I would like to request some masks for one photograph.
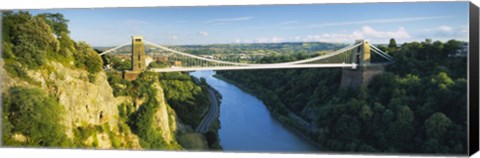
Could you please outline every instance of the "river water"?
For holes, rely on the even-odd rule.
[[[206,79],[207,83],[217,90],[222,94],[222,99],[220,107],[220,117],[221,127],[219,130],[220,143],[224,150],[224,151],[241,152],[313,152],[318,151],[318,149],[306,141],[289,130],[272,117],[263,102],[256,98],[256,97],[244,92],[234,85],[213,77],[215,73],[214,71],[196,71],[189,74],[198,78],[202,77]]]

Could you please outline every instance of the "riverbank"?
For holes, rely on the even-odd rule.
[[[192,77],[200,83],[202,84],[202,88],[204,88],[208,90],[208,92],[207,92],[209,96],[210,104],[206,113],[202,116],[202,120],[195,130],[196,133],[199,133],[205,136],[208,146],[210,150],[223,150],[223,149],[219,141],[220,140],[219,135],[219,130],[221,127],[219,118],[220,114],[220,106],[222,95],[215,88],[210,85],[205,81],[200,78],[194,77],[193,75],[189,74]]]
[[[202,133],[206,133],[211,125],[212,121],[213,121],[216,119],[218,119],[219,107],[218,101],[219,102],[217,95],[214,92],[211,87],[210,87],[208,91],[210,99],[210,107],[209,105],[207,114],[204,115],[202,120],[199,125],[196,129],[196,132]]]
[[[278,115],[272,114],[271,108],[265,104],[272,117],[279,122],[280,122],[282,126],[286,127],[286,129],[294,133],[301,138],[309,143],[314,146],[321,151],[325,151],[324,150],[321,145],[317,143],[313,140],[306,134],[304,133],[296,127],[287,123],[284,119],[290,119],[285,116]],[[258,99],[262,101],[262,99],[258,98],[252,90],[240,84],[226,78],[218,74],[215,74],[212,76],[228,83],[236,86],[241,90],[254,96]],[[279,117],[283,117],[283,119],[281,118]]]

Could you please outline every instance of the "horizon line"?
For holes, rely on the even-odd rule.
[[[170,46],[199,46],[218,45],[228,45],[226,44],[232,45],[251,44],[277,44],[296,43],[318,43],[337,44],[350,44],[354,42],[346,43],[348,42],[338,42],[318,41],[286,41],[284,42],[259,42],[237,43],[233,42],[225,43],[218,43],[198,44],[163,44],[161,45]],[[450,40],[457,40],[457,41],[469,43],[468,38],[467,40],[463,40],[452,38],[453,39],[443,40],[437,39],[439,40],[434,40],[432,39],[432,43],[433,42],[437,41],[446,42]],[[426,38],[423,40],[415,40],[402,42],[397,44],[397,45],[401,44],[400,45],[404,43],[419,42],[423,42],[427,39],[431,39],[431,38]],[[91,45],[93,48],[104,47],[115,47],[119,45],[100,46],[97,46]],[[388,44],[388,42],[386,43],[376,43],[373,45],[381,45]],[[129,44],[125,46],[129,46],[132,44]],[[355,40],[359,40],[361,39],[357,39]],[[368,40],[366,41],[370,41],[372,40]]]

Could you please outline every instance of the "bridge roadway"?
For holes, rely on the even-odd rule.
[[[221,67],[223,66],[211,67],[181,67],[159,68],[151,68],[148,70],[155,72],[168,72],[189,71],[210,70],[237,70],[258,69],[275,69],[296,68],[330,68],[343,67],[347,67],[356,68],[358,64],[352,63],[343,63],[339,64],[309,64],[287,65],[277,65],[273,64],[269,65],[262,65],[240,66],[229,66]]]
[[[209,129],[211,125],[211,124],[217,117],[219,113],[219,106],[218,101],[216,95],[212,89],[210,87],[209,90],[209,96],[211,103],[211,104],[207,113],[198,126],[195,131],[199,133],[206,133]]]

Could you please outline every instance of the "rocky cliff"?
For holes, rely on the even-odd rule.
[[[77,147],[88,147],[106,149],[116,148],[141,149],[138,136],[132,133],[124,118],[119,117],[119,110],[118,106],[122,104],[133,104],[132,100],[141,102],[141,99],[122,97],[115,98],[108,82],[106,74],[102,71],[92,77],[90,73],[82,69],[69,68],[57,62],[49,62],[47,68],[35,70],[27,70],[26,72],[33,81],[26,81],[17,77],[10,75],[2,65],[2,93],[8,95],[8,90],[12,87],[24,87],[31,88],[36,87],[41,89],[58,100],[58,103],[64,107],[64,114],[61,123],[65,130],[66,135],[72,140]],[[163,91],[158,83],[151,87],[151,88],[158,92],[156,98],[159,104],[154,115],[154,128],[162,132],[161,136],[167,144],[178,144],[175,139],[175,134],[178,126],[181,127],[177,122],[175,112],[165,103]],[[20,132],[14,136],[18,141],[22,141],[24,137]]]

